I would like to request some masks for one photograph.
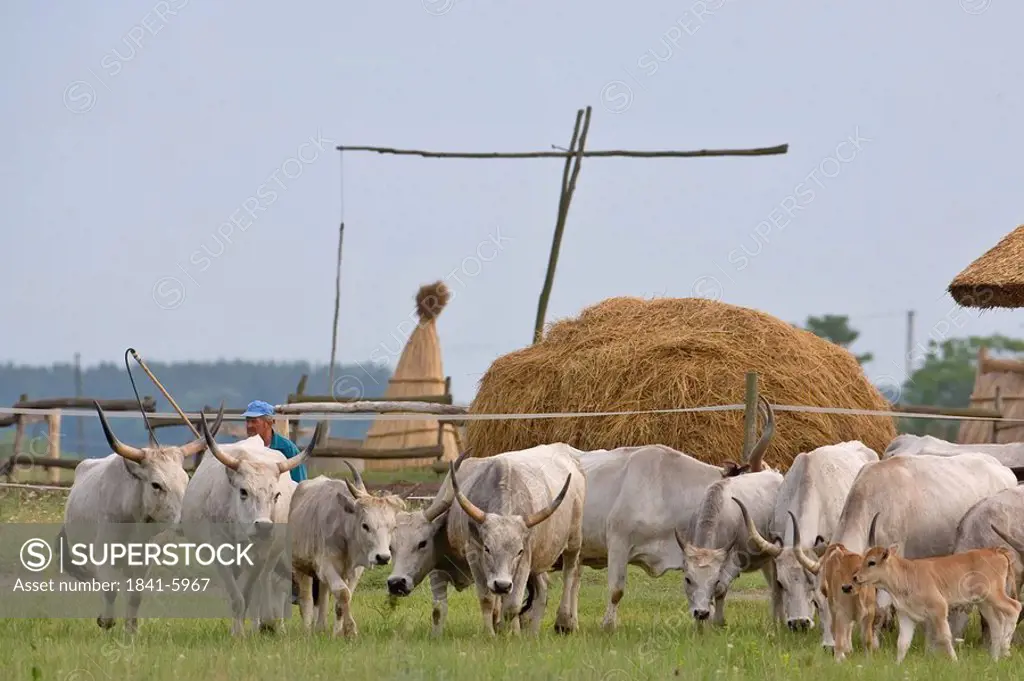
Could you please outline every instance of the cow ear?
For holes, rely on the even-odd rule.
[[[337,493],[340,507],[347,513],[351,514],[355,513],[355,505],[349,497],[339,490]]]
[[[900,552],[900,547],[899,543],[893,543],[887,548],[883,558],[887,558],[891,555],[895,555],[898,556]]]
[[[479,523],[473,522],[470,518],[470,522],[468,523],[469,533],[470,537],[476,542],[482,544],[482,540]]]

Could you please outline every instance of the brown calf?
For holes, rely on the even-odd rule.
[[[888,547],[874,546],[864,555],[862,564],[852,577],[856,586],[873,586],[883,589],[892,596],[899,621],[899,633],[897,647],[897,663],[901,663],[910,647],[917,622],[925,624],[929,647],[942,646],[953,660],[957,660],[948,620],[949,608],[960,605],[977,605],[990,630],[990,653],[995,660],[1009,653],[1010,642],[1022,604],[1006,594],[1006,586],[1012,570],[1012,553],[1005,547],[981,548],[950,555],[907,560],[899,555],[899,544],[893,544]]]
[[[880,614],[876,612],[876,589],[872,586],[853,586],[853,576],[861,566],[862,555],[847,550],[842,544],[829,544],[820,560],[815,563],[801,561],[806,569],[814,574],[819,574],[819,588],[826,600],[832,636],[834,641],[834,659],[838,662],[843,660],[847,654],[852,652],[852,642],[854,623],[859,625],[861,641],[866,650],[876,650],[879,646],[877,622]]]

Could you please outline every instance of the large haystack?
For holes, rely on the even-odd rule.
[[[1024,307],[1024,225],[1021,225],[1007,235],[997,244],[984,253],[953,279],[948,288],[949,293],[961,305],[979,308],[1015,308]]]
[[[1000,397],[999,411],[1007,419],[1024,419],[1024,360],[991,358],[984,347],[979,350],[974,387],[970,399],[970,406],[992,409],[996,409],[996,394]],[[957,442],[963,444],[1014,443],[1024,441],[1024,426],[1017,424],[997,424],[993,421],[961,421]]]
[[[743,403],[746,371],[758,371],[760,392],[773,404],[889,410],[890,405],[866,377],[852,354],[840,347],[767,314],[754,310],[699,298],[645,300],[621,297],[611,298],[584,310],[578,318],[563,320],[551,326],[540,343],[498,358],[484,375],[470,411],[482,413],[530,413],[640,410]],[[467,434],[475,457],[561,441],[583,450],[657,443],[668,445],[712,464],[739,460],[743,442],[743,414],[742,410],[680,414],[514,420],[470,421]],[[856,438],[881,453],[897,433],[892,418],[776,411],[776,432],[764,463],[786,470],[797,452]]]
[[[419,321],[407,341],[382,399],[391,400],[445,394],[446,384],[436,323],[437,317],[450,299],[450,292],[442,281],[420,287],[416,297],[416,309]],[[402,421],[378,419],[373,422],[362,445],[366,449],[388,450],[439,446],[439,423],[435,420]],[[366,470],[384,470],[428,466],[436,459],[430,458],[404,459],[366,460]],[[442,460],[454,460],[459,455],[452,424],[446,422],[440,444],[443,448]]]

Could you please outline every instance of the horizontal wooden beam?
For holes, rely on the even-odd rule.
[[[1002,414],[996,410],[977,407],[956,407],[921,405],[914,405],[898,404],[891,407],[893,412],[917,413],[954,416],[990,418],[1000,419],[1004,417]]]
[[[76,397],[69,398],[48,398],[20,401],[14,404],[12,408],[21,409],[94,409],[94,398]],[[123,411],[139,411],[139,404],[133,399],[100,399],[96,400],[104,411],[116,412]],[[142,400],[142,409],[147,412],[156,412],[156,404],[153,396],[144,396]]]
[[[970,396],[970,402],[995,402],[995,395],[990,396]],[[1024,400],[1024,395],[1001,395],[1000,398],[1003,401],[1020,401]]]
[[[586,157],[668,158],[714,157],[735,156],[757,156],[787,154],[788,150],[788,143],[775,146],[743,149],[707,149],[688,151],[654,150],[597,150],[577,152],[560,151],[512,152],[435,152],[431,151],[368,146],[339,146],[335,148],[340,151],[364,151],[395,155],[413,155],[428,158],[497,159],[562,158],[581,156]]]
[[[291,403],[282,405],[275,405],[275,412],[280,415],[302,414],[314,418],[317,413],[389,413],[404,412],[422,414],[462,415],[468,413],[468,407],[443,403],[432,403],[421,401],[399,401],[367,400],[351,402],[331,402],[333,401]]]
[[[310,461],[318,459],[339,458],[374,460],[410,459],[427,458],[440,458],[444,452],[443,447],[435,446],[415,447],[399,449],[385,449],[377,450],[358,447],[349,447],[333,445],[328,445],[322,448],[315,448]]]
[[[293,393],[288,395],[287,402],[290,404],[298,404],[322,402],[327,403],[331,402],[344,403],[351,403],[355,402],[368,401],[364,398],[356,397],[337,397],[330,395],[302,395]],[[443,404],[452,404],[453,400],[452,395],[448,394],[436,395],[428,395],[405,397],[400,398],[403,401]]]

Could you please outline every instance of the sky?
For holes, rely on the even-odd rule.
[[[557,321],[611,296],[703,296],[758,309],[793,323],[813,314],[847,314],[862,335],[851,349],[876,355],[865,371],[873,381],[896,384],[906,376],[906,310],[915,310],[914,341],[999,332],[1024,336],[1024,312],[960,309],[945,291],[952,277],[1024,220],[1024,166],[1012,157],[1024,146],[1024,67],[1017,46],[1024,5],[990,0],[913,1],[877,4],[727,1],[612,3],[601,0],[522,4],[437,0],[390,3],[128,0],[117,3],[7,3],[0,27],[7,150],[0,164],[4,205],[0,361],[45,365],[81,354],[84,365],[121,360],[127,346],[158,361],[231,359],[329,361],[339,221],[345,220],[338,341],[338,361],[397,361],[418,286],[443,278],[455,294],[437,322],[455,399],[468,402],[493,359],[529,344],[551,243],[563,163],[560,159],[450,160],[335,151],[338,144],[454,151],[536,151],[568,146],[577,109],[593,106],[588,149],[677,149],[769,147],[788,142],[788,154],[762,157],[668,159],[586,158],[569,213],[547,316]]]

